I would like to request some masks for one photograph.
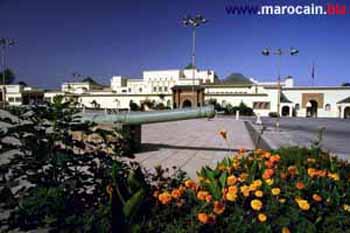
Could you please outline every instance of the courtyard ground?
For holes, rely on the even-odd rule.
[[[145,125],[142,126],[142,135],[143,151],[135,154],[136,160],[142,163],[146,168],[151,169],[157,165],[162,165],[162,167],[170,167],[175,166],[187,172],[190,176],[194,178],[197,171],[204,165],[212,166],[225,157],[242,148],[249,150],[254,149],[254,145],[245,126],[243,121],[238,121],[232,118],[215,118],[208,121],[207,119],[197,119]],[[217,133],[222,129],[227,130],[228,137],[227,144]]]
[[[278,131],[275,126],[276,118],[263,117],[262,120],[263,125],[266,126],[266,130],[263,136],[274,150],[275,149],[284,146],[292,146],[296,145],[301,146],[310,146],[315,139],[321,128],[324,127],[324,131],[321,145],[323,150],[336,154],[341,158],[346,159],[350,159],[350,120],[346,119],[324,118],[291,118],[285,117],[280,119],[280,128]],[[256,118],[254,117],[244,119],[251,121],[254,125]]]

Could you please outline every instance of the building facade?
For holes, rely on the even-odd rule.
[[[262,82],[252,79],[244,83],[222,83],[215,79],[215,71],[209,70],[186,69],[188,70],[171,70],[143,71],[143,79],[136,79],[120,76],[113,76],[108,87],[85,82],[69,82],[63,83],[60,90],[50,91],[44,91],[18,85],[7,85],[6,100],[9,105],[30,104],[42,100],[51,102],[55,96],[60,95],[75,102],[77,107],[84,108],[120,110],[129,110],[131,101],[139,106],[148,101],[171,108],[181,108],[202,106],[215,99],[221,106],[230,105],[237,106],[243,103],[254,110],[255,115],[267,116],[271,113],[279,112],[281,116],[292,117],[317,117],[350,118],[350,87],[321,86],[307,87],[295,86],[293,79],[289,77],[279,83],[275,82]]]

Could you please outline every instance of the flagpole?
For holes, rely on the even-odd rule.
[[[312,69],[312,86],[314,86],[315,71],[315,63],[313,60]]]

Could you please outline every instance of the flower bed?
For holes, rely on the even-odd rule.
[[[241,152],[219,163],[214,170],[204,166],[198,174],[198,182],[187,180],[177,187],[155,191],[156,205],[152,212],[153,218],[144,226],[156,227],[148,230],[158,232],[295,232],[346,232],[350,226],[350,164],[315,150],[291,148],[280,150],[274,153],[258,150],[251,153]]]

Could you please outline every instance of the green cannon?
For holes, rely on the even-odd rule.
[[[141,125],[148,124],[183,120],[201,118],[213,118],[215,115],[215,111],[213,106],[206,106],[204,107],[179,109],[162,111],[142,112],[132,112],[115,114],[95,113],[81,113],[81,121],[84,122],[90,121],[100,125],[113,125],[121,128],[124,133],[129,136],[130,141],[131,139],[131,144],[134,150],[139,150],[141,147]]]

